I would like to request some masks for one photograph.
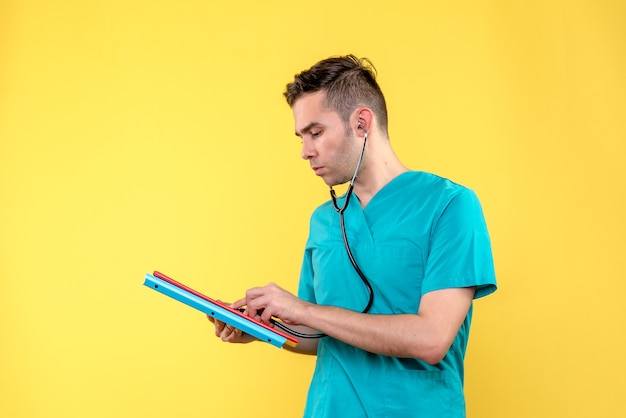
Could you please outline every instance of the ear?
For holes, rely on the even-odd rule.
[[[370,132],[373,124],[374,115],[371,109],[363,107],[356,110],[354,114],[354,118],[355,120],[354,124],[356,131],[362,135],[366,132]]]

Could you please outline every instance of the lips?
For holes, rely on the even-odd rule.
[[[323,168],[324,167],[318,166],[311,166],[312,170],[317,174],[315,175],[320,175],[320,173]]]

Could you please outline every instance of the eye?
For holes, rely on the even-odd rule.
[[[311,137],[314,138],[314,139],[319,137],[319,135],[320,137],[322,133],[321,129],[320,131],[312,131],[311,133]]]

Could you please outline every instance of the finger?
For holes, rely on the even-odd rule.
[[[247,305],[247,298],[244,297],[236,301],[229,306],[233,308],[234,309],[238,309],[246,305]]]
[[[259,319],[267,305],[267,296],[263,295],[252,299],[249,298],[247,304],[248,315],[257,319]]]
[[[258,313],[260,315],[259,311],[263,309],[266,305],[265,301],[266,297],[265,287],[258,287],[256,288],[252,288],[246,291],[246,297],[245,299],[248,311],[249,311],[249,316],[256,317]]]
[[[238,330],[232,326],[227,324],[226,326],[225,324],[224,330],[221,336],[222,340],[228,342],[234,342],[236,339]]]
[[[243,312],[248,316],[254,318],[255,318],[259,315],[258,310],[253,308],[248,305],[246,308],[247,309]]]
[[[264,309],[261,314],[260,321],[266,324],[270,324],[272,319],[272,315],[270,310],[268,309]]]
[[[214,318],[213,321],[215,328],[215,335],[217,336],[221,336],[222,333],[226,324],[225,323]]]
[[[242,337],[243,333],[240,329],[235,328],[233,334],[233,339],[236,341],[240,341]]]
[[[222,341],[226,341],[230,333],[229,327],[226,323],[222,328],[222,329],[218,336],[220,337]]]

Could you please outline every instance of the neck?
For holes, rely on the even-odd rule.
[[[385,138],[377,141],[369,141],[365,152],[366,158],[354,186],[354,192],[359,198],[362,207],[364,208],[378,191],[399,175],[409,170],[402,164],[391,147],[389,140]]]

